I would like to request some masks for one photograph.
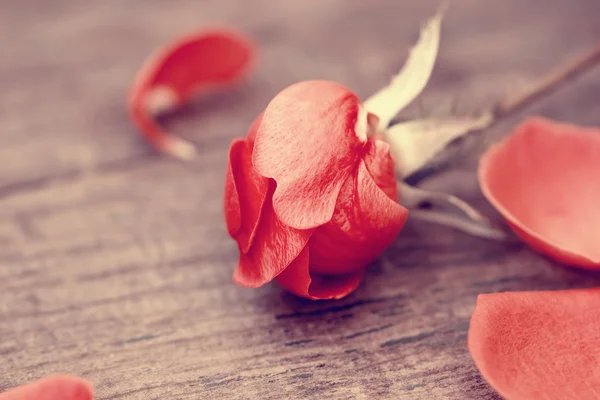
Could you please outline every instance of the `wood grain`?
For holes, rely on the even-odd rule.
[[[3,61],[0,66],[0,361],[0,391],[51,373],[76,373],[94,382],[98,399],[494,399],[498,398],[479,376],[465,347],[468,323],[478,292],[596,286],[600,277],[555,265],[518,243],[502,244],[475,239],[451,230],[412,221],[369,272],[366,281],[349,298],[333,302],[311,302],[294,298],[272,284],[257,290],[239,288],[230,281],[237,258],[235,243],[226,235],[221,210],[225,157],[230,140],[241,135],[274,94],[293,82],[305,79],[333,79],[351,87],[363,98],[385,83],[402,64],[421,24],[437,7],[436,1],[380,0],[279,1],[105,0],[101,2],[57,0],[4,0],[0,20]],[[598,0],[545,0],[490,2],[459,0],[453,4],[444,23],[441,56],[423,101],[429,112],[460,94],[460,108],[472,110],[524,85],[554,66],[582,53],[600,38]],[[155,154],[142,142],[128,121],[123,102],[133,75],[150,51],[181,33],[218,23],[235,27],[254,37],[260,45],[260,63],[249,81],[233,92],[205,98],[162,122],[171,130],[199,144],[201,157],[188,165]],[[537,114],[575,123],[600,125],[596,101],[600,88],[600,71],[596,70],[486,133],[484,143],[499,139],[526,115]],[[480,147],[456,167],[422,184],[466,197],[497,219],[478,190],[474,169]]]

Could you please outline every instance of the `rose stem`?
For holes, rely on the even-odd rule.
[[[493,117],[490,121],[489,127],[497,123],[505,117],[518,111],[533,103],[537,99],[555,90],[563,84],[582,74],[593,67],[600,62],[600,44],[598,46],[585,54],[579,58],[574,60],[563,66],[559,67],[537,80],[526,90],[515,95],[506,98],[494,106],[491,111]],[[446,164],[425,167],[405,179],[407,183],[414,185],[435,175],[445,169],[449,162],[444,163]]]
[[[555,90],[561,85],[571,80],[585,72],[600,62],[600,44],[598,46],[577,59],[566,65],[560,67],[543,76],[535,82],[526,90],[514,96],[510,96],[495,106],[493,113],[495,121],[505,116],[513,113],[525,107],[530,104],[535,100]]]

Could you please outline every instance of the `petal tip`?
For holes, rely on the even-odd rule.
[[[162,86],[157,86],[150,89],[144,97],[143,101],[145,110],[151,115],[156,116],[170,112],[177,108],[179,104],[179,100],[175,91],[169,87],[164,85]]]
[[[233,282],[239,286],[246,288],[258,288],[264,285],[273,279],[264,279],[263,277],[253,276],[243,272],[243,270],[239,265],[235,270],[232,276]]]
[[[287,291],[297,296],[311,300],[338,300],[348,296],[356,290],[362,281],[365,272],[365,268],[351,273],[336,275],[322,275],[309,272],[309,250],[307,246],[290,265],[279,275],[276,278],[277,283]]]
[[[164,150],[165,152],[181,160],[186,161],[191,161],[195,159],[197,155],[197,148],[191,143],[183,139],[174,136],[170,136],[166,142],[165,141]]]

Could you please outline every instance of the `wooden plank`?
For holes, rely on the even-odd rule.
[[[478,240],[447,229],[411,221],[357,291],[343,301],[315,303],[294,298],[272,284],[258,290],[243,289],[230,282],[237,249],[225,232],[221,211],[225,155],[230,139],[243,134],[249,123],[276,92],[294,81],[313,78],[336,79],[366,96],[382,84],[400,67],[421,23],[438,5],[433,1],[332,1],[266,2],[127,1],[108,0],[87,5],[57,0],[43,10],[44,1],[8,0],[0,19],[0,38],[11,32],[30,45],[7,43],[9,62],[0,65],[1,98],[0,173],[0,359],[0,391],[50,373],[67,372],[83,375],[96,385],[99,399],[301,398],[497,399],[477,373],[466,348],[466,334],[476,295],[483,292],[596,286],[600,278],[555,266],[519,244],[508,245]],[[542,0],[523,2],[488,3],[466,0],[454,4],[444,25],[443,50],[425,99],[430,108],[461,92],[464,108],[473,108],[518,86],[593,45],[600,33],[598,1]],[[131,77],[149,51],[181,32],[220,20],[253,34],[261,44],[261,64],[250,82],[235,92],[204,100],[165,122],[171,128],[200,144],[201,157],[188,165],[153,155],[137,137],[127,119],[122,103]],[[600,116],[592,101],[600,86],[600,71],[595,71],[527,111],[578,123],[600,124]],[[479,147],[463,163],[423,184],[461,194],[497,218],[478,192],[474,171]],[[486,132],[487,141],[499,138],[524,116],[524,112]]]
[[[8,167],[0,170],[0,189],[28,182],[34,184],[45,178],[68,176],[83,170],[151,154],[130,125],[123,105],[131,79],[143,60],[152,50],[183,32],[218,23],[225,23],[253,35],[261,44],[261,64],[248,84],[220,101],[198,103],[190,112],[169,122],[169,127],[203,145],[242,134],[251,121],[276,92],[295,81],[314,78],[335,79],[355,89],[360,96],[367,96],[387,81],[401,65],[422,21],[434,11],[438,3],[432,0],[417,2],[380,0],[368,6],[359,1],[320,1],[286,2],[276,6],[265,0],[248,3],[243,1],[215,2],[178,1],[176,7],[157,1],[129,1],[126,11],[119,1],[105,1],[95,6],[83,6],[76,2],[60,1],[50,8],[39,5],[45,2],[12,0],[0,20],[0,34],[4,37],[20,37],[21,41],[8,41],[3,47],[10,62],[0,66],[3,94],[0,104],[4,129],[0,157]],[[569,0],[528,3],[532,9],[543,6],[544,14],[519,12],[520,2],[506,2],[484,6],[473,0],[455,3],[445,23],[442,53],[426,101],[461,92],[462,96],[488,99],[545,71],[550,66],[565,60],[591,45],[600,29],[593,18],[598,7],[596,1],[583,1],[575,8]],[[548,28],[562,26],[559,32]]]

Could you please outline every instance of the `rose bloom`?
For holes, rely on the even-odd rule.
[[[358,97],[347,88],[337,83],[325,81],[307,81],[292,85],[280,92],[252,124],[245,139],[235,139],[231,144],[226,178],[224,207],[228,233],[237,241],[240,257],[232,279],[241,286],[256,288],[274,279],[285,289],[297,295],[311,299],[338,299],[351,293],[360,283],[366,266],[373,261],[393,242],[405,223],[408,211],[397,203],[397,186],[394,165],[388,144],[376,132],[378,117],[366,111]]]

